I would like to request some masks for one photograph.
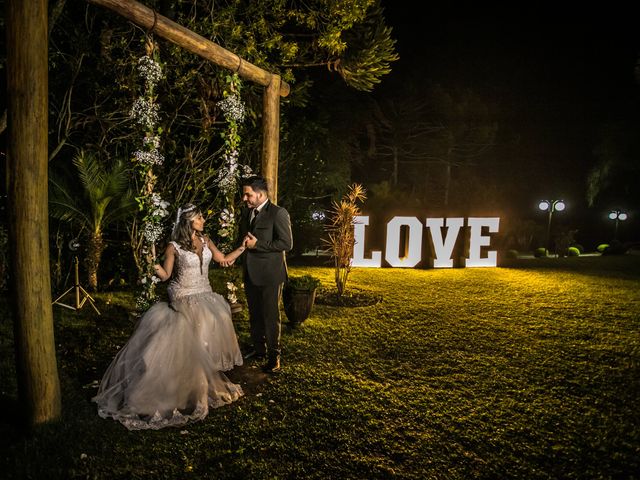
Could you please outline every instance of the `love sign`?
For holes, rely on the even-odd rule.
[[[452,268],[454,264],[453,257],[454,249],[465,224],[465,218],[426,218],[425,225],[416,217],[396,216],[387,223],[386,230],[385,261],[392,267],[413,268],[423,259],[423,235],[425,227],[429,232],[434,255],[433,260],[433,268]],[[490,246],[490,236],[484,234],[498,232],[500,218],[494,217],[468,217],[466,221],[465,237],[467,254],[463,262],[465,267],[495,267],[497,263],[497,252],[488,250],[483,257],[483,247]],[[365,230],[369,223],[369,216],[357,216],[354,220],[355,243],[352,261],[352,267],[382,267],[382,251],[371,251],[370,258],[365,258]],[[401,239],[404,235],[405,241],[401,249]],[[406,234],[402,233],[403,226]]]

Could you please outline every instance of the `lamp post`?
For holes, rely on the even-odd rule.
[[[628,216],[626,212],[623,212],[619,210],[613,210],[608,214],[609,219],[613,220],[615,221],[614,240],[617,240],[618,227],[619,221],[623,221],[627,220]]]
[[[565,203],[561,200],[543,200],[539,203],[538,208],[543,211],[548,211],[548,220],[546,238],[546,246],[548,252],[550,249],[550,235],[551,223],[553,212],[558,211],[563,211],[566,207]]]

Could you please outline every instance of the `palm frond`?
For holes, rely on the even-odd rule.
[[[55,174],[49,174],[49,212],[52,217],[64,221],[69,221],[77,224],[83,227],[91,225],[91,218],[86,209],[80,202],[77,195],[74,194],[73,189]]]
[[[89,198],[91,203],[104,196],[107,176],[106,168],[98,156],[91,152],[87,152],[83,150],[78,153],[73,159],[73,163],[77,168],[79,177]]]

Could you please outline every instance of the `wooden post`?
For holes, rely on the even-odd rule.
[[[48,0],[8,0],[6,14],[8,127],[7,177],[9,200],[9,237],[11,256],[15,340],[18,383],[20,402],[25,412],[28,424],[32,426],[57,419],[61,413],[60,387],[55,352],[49,264],[48,203]]]
[[[240,77],[267,87],[271,81],[271,73],[259,67],[252,64],[217,44],[199,35],[159,14],[150,8],[134,0],[87,0],[89,3],[109,8],[125,18],[148,30],[152,30],[155,34],[216,64],[238,73]],[[283,81],[278,94],[284,97],[288,95],[290,87]]]
[[[276,75],[272,75],[271,81],[263,93],[263,137],[262,160],[262,175],[267,181],[270,199],[273,203],[277,203],[277,191],[279,143],[279,93],[281,81],[280,76]]]

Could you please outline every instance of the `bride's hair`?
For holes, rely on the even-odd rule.
[[[192,235],[194,231],[191,224],[192,220],[202,213],[200,209],[192,204],[186,204],[186,205],[178,209],[176,221],[172,232],[171,239],[179,244],[181,248],[191,251],[195,251],[195,248],[192,242]],[[196,232],[196,235],[201,236],[201,232]]]

